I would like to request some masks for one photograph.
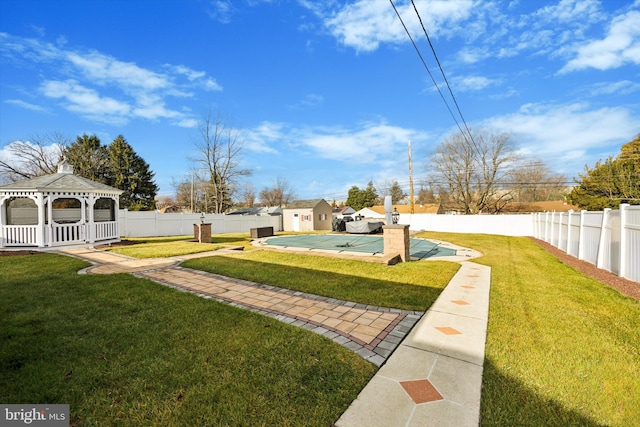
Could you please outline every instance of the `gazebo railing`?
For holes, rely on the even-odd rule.
[[[10,225],[2,227],[2,246],[8,247],[11,246],[38,246],[37,237],[37,225]]]
[[[109,221],[105,222],[99,222],[95,223],[95,240],[97,241],[110,240],[119,238],[119,234],[118,225],[117,221]]]
[[[49,242],[51,246],[85,243],[86,241],[86,224],[72,223],[70,224],[54,224],[51,230],[51,234]]]

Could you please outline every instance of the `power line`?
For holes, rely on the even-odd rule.
[[[451,97],[454,103],[466,130],[472,143],[476,149],[479,154],[479,150],[480,151],[468,127],[455,96],[454,95],[448,80],[443,69],[430,38],[421,18],[420,14],[413,0],[411,0],[411,3],[417,16],[424,33],[432,52],[438,66],[440,70]]]
[[[463,130],[454,114],[435,79],[431,72],[418,47],[412,37],[409,31],[397,9],[395,5],[392,0],[389,0],[404,29],[421,61],[423,65],[430,77],[433,83],[441,97],[446,107],[457,126],[463,136],[465,135]]]

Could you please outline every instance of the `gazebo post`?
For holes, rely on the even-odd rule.
[[[46,196],[47,204],[46,202],[47,209],[47,214],[48,222],[45,228],[47,232],[45,232],[46,239],[45,240],[45,246],[51,246],[53,239],[53,200],[50,194]]]
[[[9,199],[8,198],[3,196],[0,196],[0,228],[2,231],[2,233],[0,233],[0,248],[4,248],[4,227],[6,223],[5,212],[5,201]]]
[[[38,217],[38,226],[36,229],[36,243],[38,247],[45,247],[45,235],[46,237],[45,228],[45,210],[44,195],[41,193],[37,193],[35,202],[36,202]]]
[[[89,217],[86,222],[88,224],[88,228],[87,233],[88,231],[87,241],[90,243],[94,243],[96,237],[94,219],[94,215],[95,197],[93,193],[90,193],[88,199],[85,200],[88,206],[88,213]]]

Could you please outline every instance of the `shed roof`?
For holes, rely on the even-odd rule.
[[[327,202],[322,199],[314,199],[310,200],[297,200],[292,202],[287,205],[285,209],[303,209],[314,208],[320,203],[324,201],[325,203]]]

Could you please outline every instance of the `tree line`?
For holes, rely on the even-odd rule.
[[[552,172],[542,159],[522,155],[509,133],[499,133],[485,129],[473,129],[468,133],[453,133],[442,140],[433,151],[425,168],[426,177],[420,181],[414,204],[441,204],[446,211],[455,211],[462,214],[502,213],[513,203],[565,200],[585,210],[600,210],[606,208],[617,208],[621,203],[640,204],[640,135],[622,146],[620,154],[599,162],[592,168],[585,166],[585,172],[571,182],[565,175]],[[349,190],[345,204],[356,210],[382,204],[385,195],[391,195],[393,204],[406,203],[406,194],[396,180],[377,190],[371,180],[364,189],[354,186]]]
[[[414,203],[423,204],[438,203],[446,210],[464,214],[501,213],[513,202],[532,202],[564,199],[584,209],[593,210],[618,207],[620,203],[640,204],[640,135],[622,147],[620,155],[597,162],[593,168],[585,167],[585,172],[571,183],[564,175],[552,172],[543,160],[522,155],[510,134],[484,129],[473,129],[466,133],[452,133],[437,145],[426,162],[424,178],[420,180]],[[35,138],[30,143],[15,141],[7,146],[11,161],[0,158],[0,177],[5,181],[13,181],[56,172],[57,163],[63,156],[73,165],[76,174],[124,190],[119,206],[132,210],[147,210],[156,208],[157,186],[149,166],[135,151],[121,134],[106,146],[94,135],[80,135],[73,141],[67,141],[57,133],[43,138]],[[258,198],[262,206],[283,207],[295,199],[296,192],[285,178],[279,177],[256,193],[250,184],[242,181],[253,172],[243,167],[241,160],[243,144],[239,131],[230,126],[220,115],[209,112],[200,123],[198,137],[194,144],[194,155],[189,159],[193,167],[189,177],[174,182],[175,200],[162,202],[176,204],[193,212],[226,213],[235,206],[254,207]],[[407,194],[395,179],[376,188],[371,180],[363,189],[354,185],[348,191],[345,204],[357,210],[381,204],[384,196],[391,195],[393,204],[406,203]]]

